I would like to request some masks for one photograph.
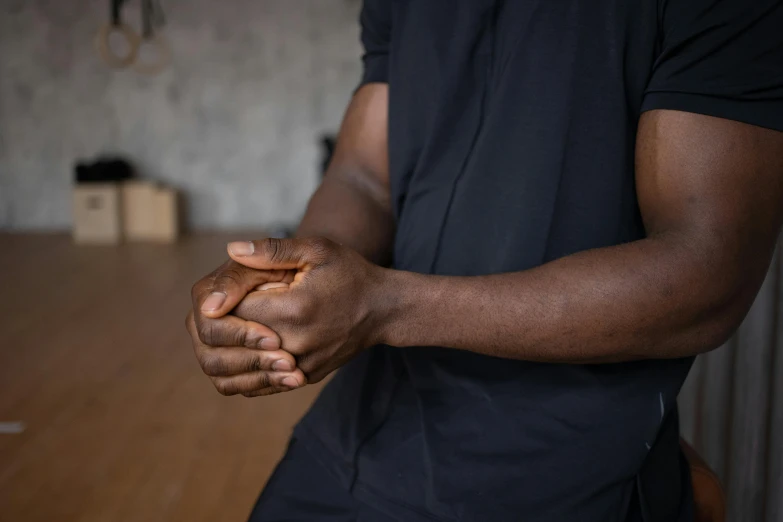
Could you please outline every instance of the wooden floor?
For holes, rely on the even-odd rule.
[[[283,450],[292,427],[318,393],[316,386],[270,398],[221,397],[196,364],[183,326],[192,283],[225,259],[225,242],[260,234],[198,236],[187,238],[176,246],[124,245],[115,247],[73,246],[66,235],[0,235],[0,422],[23,421],[27,429],[21,434],[0,434],[0,522],[91,522],[244,521],[256,497]]]

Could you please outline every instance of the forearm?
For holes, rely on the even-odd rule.
[[[590,363],[609,362],[647,358],[667,358],[688,356],[714,348],[728,337],[744,316],[764,274],[750,273],[736,279],[715,271],[711,267],[735,266],[735,260],[709,259],[710,252],[685,240],[674,237],[651,239],[579,253],[527,271],[478,277],[446,277],[387,271],[382,295],[377,298],[383,311],[382,342],[397,346],[445,346],[506,358],[551,362]]]
[[[382,188],[373,187],[370,181],[363,181],[361,175],[343,167],[337,166],[330,169],[322,184],[311,199],[304,217],[296,233],[297,237],[319,236],[328,238],[338,243],[352,248],[374,263],[384,266],[390,261],[394,230],[394,222],[388,202],[384,201],[387,195]]]
[[[342,124],[333,157],[322,183],[312,198],[297,233],[298,237],[320,236],[352,248],[374,263],[384,266],[390,263],[394,231],[394,223],[391,205],[388,166],[388,86],[384,84],[368,84],[360,88],[351,100]]]

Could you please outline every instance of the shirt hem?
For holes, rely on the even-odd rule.
[[[385,505],[387,512],[396,516],[402,511],[405,515],[406,522],[458,522],[453,518],[442,518],[401,502],[386,497],[375,491],[371,485],[364,483],[356,477],[356,471],[354,463],[340,459],[333,451],[328,448],[312,430],[300,423],[294,429],[293,435],[297,442],[301,442],[316,461],[338,480],[342,486],[347,490],[358,500],[382,511]]]
[[[772,102],[768,100],[740,100],[700,94],[670,91],[655,91],[646,93],[639,113],[656,109],[675,110],[700,114],[741,122],[778,131],[783,131],[783,102]]]

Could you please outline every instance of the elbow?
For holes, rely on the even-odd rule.
[[[746,275],[734,277],[722,277],[727,284],[718,284],[715,277],[705,283],[709,290],[705,290],[702,295],[704,299],[695,307],[693,318],[686,334],[690,348],[688,355],[697,355],[711,351],[723,345],[733,336],[748,314],[763,281],[763,277],[753,277]]]
[[[677,261],[670,266],[673,284],[681,290],[673,294],[673,305],[669,310],[669,324],[679,325],[669,332],[677,345],[672,354],[676,357],[699,355],[715,349],[726,343],[735,333],[749,312],[766,276],[772,259],[773,249],[727,240],[724,234],[702,232],[666,238],[675,242],[669,243],[671,259]]]

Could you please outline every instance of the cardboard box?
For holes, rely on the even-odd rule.
[[[156,213],[154,201],[157,188],[154,183],[142,181],[127,181],[122,184],[122,205],[124,232],[125,238],[130,241],[144,241],[155,235]]]
[[[128,181],[123,184],[122,192],[124,232],[125,238],[130,241],[175,242],[179,231],[178,221],[177,194],[173,189],[160,187],[153,183],[141,181]]]
[[[122,237],[120,207],[120,189],[118,185],[113,183],[85,183],[74,186],[72,193],[72,212],[73,220],[72,235],[75,242],[81,244],[114,244],[119,243]]]
[[[175,190],[168,188],[159,188],[154,196],[153,205],[155,212],[155,219],[156,223],[155,232],[152,238],[158,241],[172,243],[177,240],[179,233],[179,220],[178,195]]]

